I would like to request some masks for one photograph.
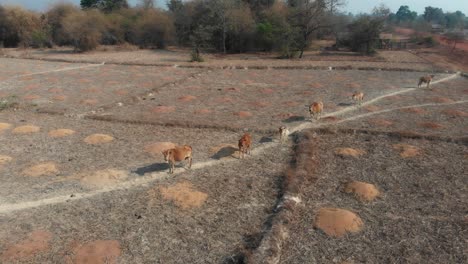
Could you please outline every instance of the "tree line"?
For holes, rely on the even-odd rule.
[[[91,50],[100,45],[115,45],[127,43],[144,48],[164,48],[168,45],[192,47],[194,60],[197,60],[201,49],[226,53],[233,53],[253,51],[278,51],[283,57],[290,58],[296,56],[301,57],[313,38],[328,36],[339,37],[340,32],[348,32],[345,44],[357,51],[372,52],[378,34],[386,27],[393,25],[415,26],[420,19],[428,23],[439,22],[448,27],[465,27],[468,23],[465,15],[459,11],[452,13],[443,13],[441,9],[428,7],[423,15],[419,16],[404,5],[394,14],[384,6],[377,7],[371,14],[361,14],[356,16],[339,12],[346,2],[342,0],[168,0],[166,9],[156,8],[152,0],[141,0],[136,7],[130,7],[126,0],[81,0],[80,6],[64,3],[58,3],[41,13],[29,11],[18,7],[0,5],[0,44],[6,47],[50,47],[56,45],[70,45],[79,51]]]

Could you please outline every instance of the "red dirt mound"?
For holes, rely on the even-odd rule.
[[[119,95],[127,95],[129,92],[127,90],[123,89],[120,89],[113,92],[116,94]]]
[[[151,111],[155,113],[170,113],[175,111],[177,109],[173,106],[157,106],[153,108],[152,109]]]
[[[5,130],[9,129],[13,126],[11,124],[7,123],[0,123],[0,132],[4,131]]]
[[[318,89],[323,88],[323,85],[320,83],[316,83],[318,82],[314,83],[311,83],[310,86],[312,88]]]
[[[387,127],[393,125],[393,122],[389,120],[383,119],[372,119],[368,121],[370,124],[378,126]]]
[[[351,83],[347,86],[354,89],[361,88],[361,85],[357,83]]]
[[[423,114],[427,113],[427,111],[421,108],[415,107],[410,107],[412,108],[407,108],[401,109],[402,112],[411,113],[419,114]]]
[[[57,174],[60,171],[57,169],[57,165],[53,162],[44,162],[46,163],[41,163],[25,169],[22,172],[24,175],[32,177],[37,177],[46,175],[48,176]]]
[[[255,102],[251,102],[250,104],[255,107],[260,108],[266,107],[271,105],[271,103],[260,101],[253,101]]]
[[[335,150],[335,154],[342,157],[350,156],[353,157],[358,157],[363,155],[367,153],[365,151],[360,149],[346,148],[336,148]]]
[[[396,150],[400,151],[400,156],[404,158],[408,158],[418,156],[422,154],[422,152],[420,148],[407,144],[402,143],[400,144],[394,144],[393,147]]]
[[[443,97],[435,97],[431,99],[432,102],[439,103],[452,103],[455,101],[449,98]]]
[[[193,185],[190,182],[184,181],[168,187],[160,187],[159,190],[162,196],[165,200],[169,200],[173,202],[177,206],[184,210],[194,208],[198,208],[202,206],[206,200],[208,196],[207,194],[199,191],[195,190]]]
[[[47,91],[50,93],[62,93],[63,91],[63,89],[59,88],[49,88]]]
[[[82,100],[80,103],[83,105],[91,105],[93,106],[97,104],[98,102],[98,100],[96,99],[84,99],[86,100]]]
[[[214,101],[217,103],[229,103],[235,101],[232,98],[228,97],[220,97],[222,98],[218,98]]]
[[[329,116],[322,119],[328,122],[335,122],[340,120],[341,119],[335,116]]]
[[[12,133],[18,134],[22,134],[35,133],[40,131],[40,128],[38,126],[30,125],[25,125],[23,126],[19,126],[12,130]]]
[[[286,101],[282,103],[282,105],[290,107],[294,107],[300,105],[300,103],[296,101]]]
[[[182,102],[189,102],[194,100],[198,97],[190,95],[184,95],[186,96],[179,97],[178,100]]]
[[[2,165],[12,161],[13,159],[12,157],[5,155],[0,155],[0,166],[2,166]]]
[[[442,113],[445,115],[453,117],[468,117],[468,113],[463,111],[452,109],[447,109],[442,111]]]
[[[424,128],[433,129],[440,129],[444,128],[444,126],[440,124],[433,122],[423,122],[418,125]]]
[[[40,96],[36,95],[27,95],[23,96],[23,99],[26,100],[35,100],[40,98]]]
[[[342,209],[336,208],[321,208],[315,218],[314,226],[321,229],[328,235],[334,237],[340,237],[344,235],[349,232],[355,233],[361,230],[364,224],[359,216],[350,211]]]
[[[61,95],[55,95],[57,96],[53,96],[52,99],[56,101],[63,101],[67,99],[67,96]]]
[[[118,259],[121,254],[121,247],[119,241],[113,240],[96,240],[74,248],[73,250],[74,254],[74,259],[73,264],[113,264],[117,263]]]
[[[275,92],[273,89],[267,88],[260,91],[263,93],[266,94],[271,94]]]
[[[239,88],[231,87],[230,88],[226,88],[225,90],[231,92],[240,92],[240,89]]]
[[[112,136],[104,134],[92,134],[84,139],[84,142],[88,144],[96,144],[107,143],[113,140],[114,139]]]
[[[203,115],[211,113],[212,111],[208,109],[204,108],[205,109],[199,109],[194,111],[194,114]]]
[[[379,110],[382,108],[372,105],[368,105],[370,106],[365,106],[364,109],[369,112],[374,112]]]
[[[50,248],[49,242],[51,241],[53,237],[52,233],[42,230],[37,230],[30,233],[28,237],[22,241],[16,244],[8,246],[0,258],[4,261],[23,261],[28,259],[39,253],[46,251]]]
[[[51,137],[56,138],[65,137],[71,135],[72,135],[76,132],[70,129],[55,129],[57,130],[53,130],[49,131],[48,135]]]
[[[249,112],[247,111],[239,111],[241,112],[237,112],[233,114],[243,118],[254,116]]]
[[[347,193],[353,193],[359,200],[363,201],[368,202],[372,201],[380,195],[380,193],[378,189],[377,189],[375,185],[363,182],[355,181],[353,181],[348,183],[345,187],[344,191]]]

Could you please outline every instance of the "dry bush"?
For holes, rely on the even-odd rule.
[[[87,51],[95,49],[100,43],[102,35],[102,33],[104,30],[105,21],[103,15],[99,11],[93,10],[87,10],[89,11],[84,11],[73,13],[68,16],[64,19],[63,24],[64,31],[68,34],[70,39],[72,40],[72,44],[77,51]]]
[[[140,19],[136,23],[133,29],[133,31],[135,38],[135,43],[141,47],[149,47],[164,48],[173,41],[173,37],[175,34],[175,30],[173,20],[171,17],[164,12],[156,9],[150,9],[148,10],[143,10]]]
[[[15,47],[19,45],[25,47],[31,46],[32,41],[33,33],[42,31],[42,25],[40,17],[37,13],[25,10],[20,7],[9,6],[3,7],[0,6],[0,42],[2,42],[5,47]]]
[[[79,13],[80,9],[72,4],[64,3],[58,3],[49,8],[49,10],[45,14],[50,31],[51,37],[55,44],[60,45],[69,45],[73,43],[69,36],[65,31],[63,27],[63,23],[65,18],[73,14]]]

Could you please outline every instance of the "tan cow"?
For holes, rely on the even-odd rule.
[[[245,157],[245,154],[250,154],[250,149],[252,142],[251,134],[245,133],[241,138],[238,143],[239,151],[239,158],[241,159]]]
[[[289,136],[289,131],[287,127],[283,126],[282,125],[279,129],[280,138],[280,142],[282,143],[287,140],[288,134]]]
[[[321,102],[313,102],[309,107],[309,111],[311,118],[316,118],[314,119],[319,120],[322,114],[323,110],[323,102],[319,101]]]
[[[360,106],[361,105],[364,98],[364,93],[362,92],[356,92],[352,95],[352,99]]]
[[[423,83],[427,83],[427,87],[425,88],[429,88],[431,82],[435,75],[426,75],[428,76],[423,76],[419,78],[418,89]]]
[[[183,145],[185,146],[177,146],[174,148],[163,151],[164,159],[170,165],[169,172],[169,173],[173,173],[174,171],[175,163],[178,162],[183,161],[188,159],[189,160],[189,164],[188,168],[191,168],[192,162],[192,147],[188,145]]]

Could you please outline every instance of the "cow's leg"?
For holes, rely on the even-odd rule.
[[[189,170],[191,168],[192,164],[192,155],[190,155],[189,158]]]

